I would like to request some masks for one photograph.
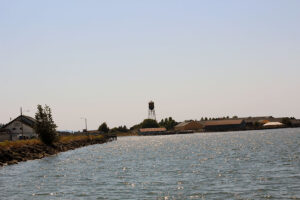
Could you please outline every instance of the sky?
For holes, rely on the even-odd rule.
[[[229,0],[225,1],[217,0],[198,1],[154,0],[148,1],[130,0],[126,1],[120,0],[105,1],[91,0],[48,0],[42,1],[0,0],[0,123],[7,123],[10,119],[19,116],[21,106],[25,115],[34,116],[38,104],[50,106],[59,130],[79,130],[84,128],[83,117],[87,118],[88,129],[97,129],[102,122],[107,122],[109,127],[124,125],[129,127],[140,122],[148,116],[148,101],[154,100],[156,108],[157,120],[171,116],[177,121],[207,117],[237,116],[241,117],[256,116],[292,116],[300,118],[300,25],[300,0]]]

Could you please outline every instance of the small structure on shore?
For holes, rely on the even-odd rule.
[[[138,135],[162,135],[167,133],[166,128],[142,128],[138,130]]]
[[[300,120],[296,119],[292,119],[291,122],[292,127],[300,127]]]
[[[263,126],[263,127],[268,128],[279,128],[284,126],[284,124],[279,122],[267,122],[269,123],[265,123]]]
[[[228,131],[243,130],[245,127],[245,121],[240,119],[234,119],[230,120],[218,120],[204,121],[204,130],[207,131]]]
[[[197,121],[187,121],[183,122],[179,124],[174,127],[175,131],[179,131],[177,132],[184,131],[191,131],[191,130],[193,131],[202,130],[204,126],[203,125],[203,124]]]

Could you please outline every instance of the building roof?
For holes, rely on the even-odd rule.
[[[166,128],[143,128],[138,130],[140,131],[138,132],[162,132],[166,131]]]
[[[269,122],[267,123],[266,123],[262,126],[282,126],[285,124],[278,122]]]
[[[217,120],[205,121],[203,122],[204,126],[213,126],[228,125],[238,125],[243,123],[241,122],[245,121],[241,119],[238,119],[234,120]]]
[[[15,121],[19,121],[31,127],[32,128],[33,128],[36,122],[37,121],[33,118],[29,116],[23,115],[21,115],[19,116],[2,127],[3,128],[5,128],[9,125]]]
[[[176,127],[183,127],[192,122],[190,121],[186,121],[188,122],[182,122],[175,126]]]

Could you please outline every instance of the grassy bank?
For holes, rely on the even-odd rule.
[[[139,134],[136,132],[117,132],[115,133],[118,137],[127,136],[136,136]]]
[[[103,136],[105,135],[97,136],[86,136],[83,135],[79,136],[61,136],[59,142],[54,143],[52,146],[48,146],[42,143],[40,140],[36,139],[25,140],[11,141],[0,142],[0,166],[8,164],[15,164],[21,161],[31,160],[38,159],[51,155],[85,146],[95,144],[99,144],[103,143],[108,142],[114,139],[109,135]]]

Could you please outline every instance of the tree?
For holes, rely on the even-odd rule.
[[[141,128],[158,128],[159,126],[159,125],[156,120],[150,119],[145,119],[141,124]]]
[[[0,127],[1,129],[4,125],[5,124],[0,123]]]
[[[111,129],[110,130],[109,132],[113,133],[117,132],[121,132],[125,133],[129,131],[125,125],[123,126],[115,127]]]
[[[164,127],[168,130],[170,130],[174,128],[178,123],[174,120],[173,121],[172,117],[167,118],[163,119],[159,122],[159,125]]]
[[[238,119],[238,116],[234,115],[236,116],[231,117],[234,119]]]
[[[56,131],[57,126],[56,125],[53,120],[52,115],[52,113],[50,107],[46,105],[45,106],[44,108],[40,105],[37,106],[37,111],[35,115],[36,123],[34,128],[40,139],[44,144],[51,145],[59,139],[58,135]]]
[[[141,128],[141,122],[140,124],[132,125],[134,126],[130,127],[131,132],[133,130],[135,130]]]
[[[102,132],[107,133],[109,132],[109,128],[106,123],[105,121],[104,123],[103,123],[99,126],[98,130]]]

